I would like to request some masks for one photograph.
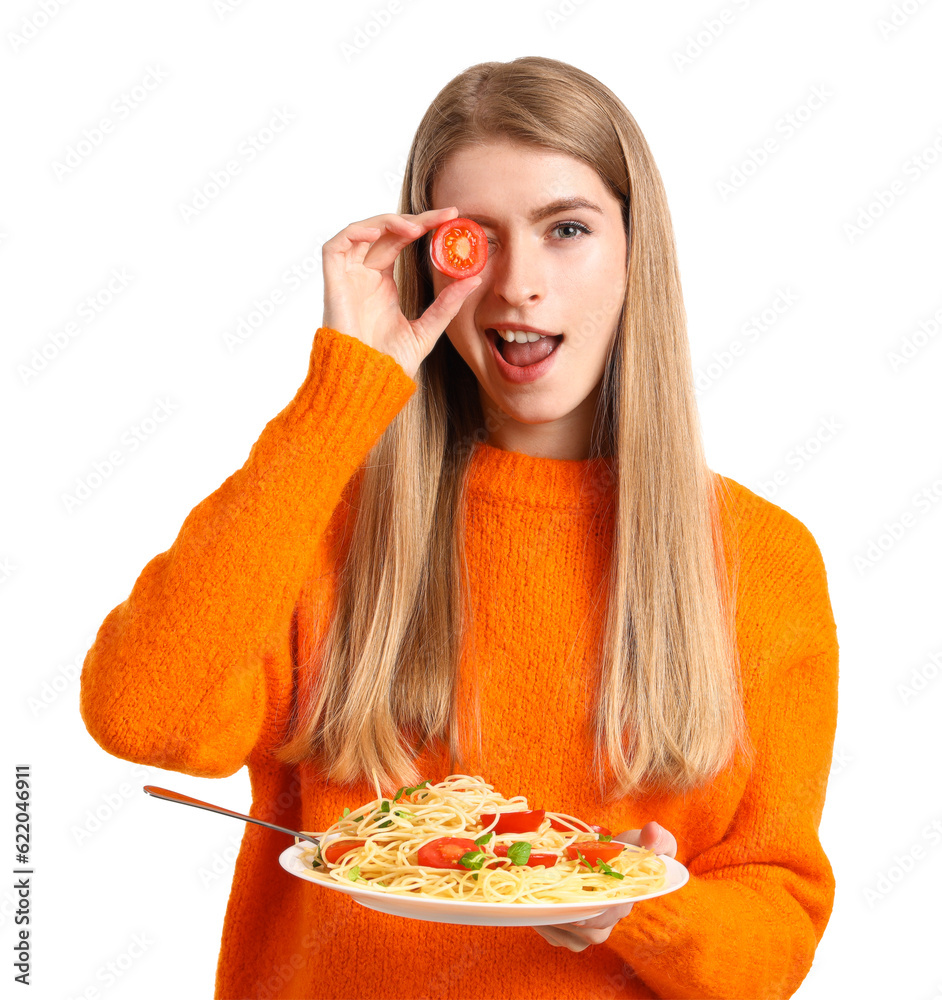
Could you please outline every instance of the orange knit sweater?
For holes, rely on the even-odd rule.
[[[456,926],[383,915],[283,872],[276,861],[290,839],[255,825],[246,825],[225,919],[216,982],[217,998],[522,998],[705,997],[730,998],[789,997],[807,973],[832,909],[834,881],[818,836],[836,722],[837,640],[821,553],[808,529],[790,514],[729,479],[735,502],[724,527],[739,534],[738,633],[746,713],[757,754],[751,767],[740,761],[699,794],[637,798],[604,807],[591,781],[587,700],[601,618],[596,600],[612,538],[603,500],[610,485],[601,460],[540,459],[483,444],[474,451],[470,475],[467,538],[477,656],[472,665],[483,719],[480,745],[467,746],[467,773],[480,774],[505,795],[525,794],[532,806],[559,809],[621,832],[654,819],[674,833],[691,881],[673,894],[636,904],[604,943],[577,953],[552,946],[530,928]],[[188,515],[172,547],[146,564],[129,597],[106,617],[84,662],[80,705],[88,731],[106,751],[134,762],[206,777],[223,777],[249,766],[254,814],[297,829],[324,830],[343,810],[374,798],[372,785],[343,788],[324,782],[306,766],[289,769],[271,757],[292,701],[293,665],[305,659],[322,623],[315,613],[331,586],[346,487],[380,435],[417,388],[394,359],[341,332],[322,327],[315,335],[308,375],[290,404],[266,425],[244,465]],[[418,762],[422,775],[440,781],[448,763],[429,753]]]

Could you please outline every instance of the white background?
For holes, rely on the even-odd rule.
[[[243,463],[263,425],[286,405],[305,376],[312,336],[323,315],[319,247],[348,223],[397,208],[401,175],[414,128],[441,86],[472,63],[540,54],[575,64],[608,85],[636,116],[662,173],[675,226],[710,466],[773,500],[807,524],[824,553],[841,648],[840,707],[835,759],[821,834],[838,879],[835,910],[799,997],[942,997],[938,946],[942,811],[939,776],[942,639],[939,574],[942,480],[939,219],[942,205],[941,4],[772,0],[752,3],[484,2],[461,8],[429,1],[325,3],[77,0],[67,3],[11,0],[0,13],[2,380],[6,459],[0,544],[6,732],[15,734],[2,774],[12,792],[14,764],[31,764],[34,800],[33,997],[164,998],[209,998],[240,823],[153,800],[139,789],[157,783],[245,811],[250,803],[246,773],[215,781],[138,767],[105,754],[86,733],[78,711],[78,670],[100,621],[127,596],[146,561],[170,546],[187,513]],[[179,210],[234,156],[242,171],[188,222]],[[222,338],[278,287],[284,302],[232,351]],[[237,151],[280,110],[293,119],[251,162]],[[65,500],[117,448],[122,462],[77,506]],[[58,177],[56,166],[107,115],[115,127]],[[1,888],[3,977],[12,979],[12,893]],[[13,795],[8,793],[1,864],[13,868]],[[133,109],[119,119],[113,104],[141,84]],[[281,277],[295,263],[308,272],[295,290]],[[769,138],[778,145],[760,164],[752,153]],[[127,275],[117,295],[106,291],[115,272]],[[768,309],[758,337],[745,327]],[[793,302],[775,312],[782,289]]]

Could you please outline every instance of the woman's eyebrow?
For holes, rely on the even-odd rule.
[[[530,215],[530,221],[534,223],[561,212],[579,209],[586,209],[594,211],[600,214],[604,214],[601,208],[587,199],[580,197],[571,197],[561,199],[534,210]],[[470,219],[480,225],[493,226],[497,224],[489,217],[471,213],[462,213],[462,217]]]

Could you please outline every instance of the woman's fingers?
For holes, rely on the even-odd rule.
[[[349,262],[361,264],[372,245],[381,235],[381,230],[377,227],[372,227],[361,224],[354,224],[347,227],[331,239],[325,242],[322,248],[322,265],[326,275],[331,268],[342,271]]]
[[[608,908],[597,917],[565,924],[536,926],[533,929],[555,946],[565,947],[573,951],[581,951],[590,945],[603,943],[609,936],[614,925],[621,919],[629,914],[632,908],[633,903],[627,903],[622,905]]]
[[[422,235],[425,230],[418,224],[405,217],[396,216],[388,219],[382,228],[381,235],[371,246],[362,263],[366,266],[379,271],[390,271],[402,249]]]
[[[398,215],[389,214],[366,220],[367,224],[379,227],[383,232],[370,249],[363,263],[367,266],[382,271],[392,267],[396,259],[403,248],[429,231],[438,227],[451,218],[457,217],[457,208],[453,206],[445,209],[429,210],[423,213]]]
[[[613,839],[621,842],[643,847],[654,851],[654,853],[676,857],[677,845],[675,837],[667,830],[651,820],[644,827],[616,834]]]
[[[563,926],[570,928],[603,929],[612,927],[616,922],[629,914],[634,904],[630,903],[608,908],[599,916]]]
[[[578,953],[588,947],[591,942],[582,939],[573,934],[558,927],[547,925],[532,928],[552,945],[558,947],[563,947]]]
[[[572,924],[537,926],[533,928],[551,944],[558,947],[565,947],[578,953],[591,945],[600,944],[607,940],[616,921],[599,926],[590,926],[591,921],[587,921],[584,926],[576,923]]]
[[[436,228],[452,217],[457,217],[457,207],[444,208],[416,214],[403,214],[387,213],[353,223],[342,230],[323,245],[322,254],[325,267],[335,260],[345,266],[350,263],[364,264],[381,272],[392,265],[402,248],[432,228]]]
[[[634,903],[629,902],[618,906],[608,908],[599,916],[566,924],[541,926],[533,928],[551,944],[577,952],[593,944],[600,944],[608,938],[615,924],[630,913]],[[641,828],[620,832],[613,837],[614,841],[643,847],[661,855],[676,856],[677,844],[673,835],[654,821],[650,821]]]
[[[422,341],[434,340],[444,331],[460,310],[463,303],[468,295],[482,283],[479,275],[471,277],[453,280],[441,290],[435,299],[418,319],[412,322],[413,328]]]

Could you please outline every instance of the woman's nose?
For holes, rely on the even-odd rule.
[[[537,249],[508,244],[488,258],[487,269],[491,271],[491,285],[494,292],[511,304],[522,304],[542,295],[545,277],[542,272]]]

